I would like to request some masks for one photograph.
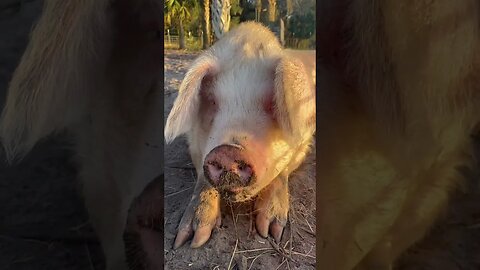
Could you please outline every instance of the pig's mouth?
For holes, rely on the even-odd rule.
[[[253,196],[251,192],[251,188],[250,187],[228,186],[221,186],[223,187],[218,187],[216,188],[220,194],[221,198],[227,201],[232,202],[242,202],[250,200]]]
[[[259,190],[259,188],[256,183],[256,179],[252,179],[252,182],[248,185],[231,184],[227,185],[214,186],[217,190],[223,200],[233,203],[244,202],[252,200],[257,194]]]
[[[231,172],[225,171],[220,175],[221,183],[216,182],[211,180],[209,172],[205,172],[205,177],[210,183],[219,193],[222,199],[231,202],[242,202],[250,200],[254,196],[253,191],[256,181],[256,176],[252,175],[247,182],[241,181],[239,176]]]

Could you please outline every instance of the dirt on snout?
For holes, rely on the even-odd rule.
[[[263,239],[255,231],[253,208],[253,202],[231,205],[222,202],[222,225],[213,232],[210,240],[203,246],[197,249],[191,249],[188,242],[176,251],[172,248],[176,233],[176,229],[192,194],[196,178],[195,170],[191,162],[185,138],[179,138],[169,145],[165,146],[165,239],[165,269],[237,269],[241,270],[254,269],[315,269],[315,171],[314,148],[305,163],[290,177],[291,209],[288,222],[281,241],[278,245],[272,238]],[[198,54],[178,51],[165,51],[165,117],[167,117],[177,93],[180,84],[191,62]]]

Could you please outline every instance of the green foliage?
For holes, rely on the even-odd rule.
[[[315,14],[313,10],[312,12],[300,13],[294,13],[289,17],[287,25],[287,30],[291,33],[292,37],[300,39],[307,39],[314,35],[315,35]]]
[[[252,2],[245,0],[239,0],[239,4],[242,8],[242,10],[239,21],[242,22],[255,20],[255,6],[254,2]]]
[[[288,0],[292,5],[292,13],[287,17],[287,1],[277,1],[277,18],[284,18],[286,29],[285,38],[288,39],[287,46],[300,49],[315,48],[315,8],[316,2],[313,0]],[[201,1],[187,0],[165,0],[164,15],[165,28],[169,30],[171,35],[180,35],[179,25],[179,21],[182,20],[187,48],[191,50],[195,50],[201,48],[200,33],[203,16],[203,9]],[[242,0],[230,0],[231,7],[230,12],[231,15],[230,28],[235,28],[240,22],[255,20],[255,13],[256,1]],[[274,22],[270,26],[274,29],[278,28],[278,22]],[[269,25],[265,21],[264,24]]]
[[[240,2],[242,2],[239,0],[232,0],[230,1],[231,7],[230,13],[232,17],[240,16],[242,13],[243,9]]]
[[[189,25],[193,20],[197,19],[200,15],[200,9],[198,1],[188,0],[166,0],[164,3],[164,20],[166,28],[174,27],[174,28],[178,27],[180,19],[184,25]]]

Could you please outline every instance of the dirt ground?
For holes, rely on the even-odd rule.
[[[60,134],[43,141],[21,162],[9,167],[0,162],[0,263],[0,269],[10,270],[103,269],[104,260],[97,237],[92,230],[77,188],[75,165],[69,160],[73,153],[68,150],[68,137]],[[291,179],[292,209],[291,218],[280,247],[271,244],[268,240],[258,237],[252,227],[249,213],[252,207],[248,205],[223,208],[223,225],[213,233],[212,238],[203,248],[192,250],[187,245],[173,252],[172,246],[176,228],[193,190],[195,175],[187,150],[185,139],[177,139],[174,143],[165,147],[165,251],[165,269],[226,269],[229,265],[238,269],[315,269],[315,199],[314,170],[315,162],[312,156]],[[480,197],[478,173],[469,172],[465,191],[457,193],[447,215],[424,241],[408,252],[401,261],[399,269],[426,270],[480,270]],[[41,11],[42,1],[26,1],[21,9],[2,9],[0,4],[0,108],[3,107],[8,81],[25,47],[32,24]],[[165,57],[165,117],[170,109],[183,75],[195,54],[167,50]],[[4,154],[0,152],[0,160]]]

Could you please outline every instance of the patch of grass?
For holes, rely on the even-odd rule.
[[[196,37],[189,37],[191,38],[186,37],[185,39],[186,43],[186,50],[191,51],[198,51],[202,50],[202,41],[200,38]],[[174,42],[168,43],[170,42],[165,42],[164,45],[164,49],[171,49],[176,50],[174,49],[179,49],[179,44],[178,42]]]

